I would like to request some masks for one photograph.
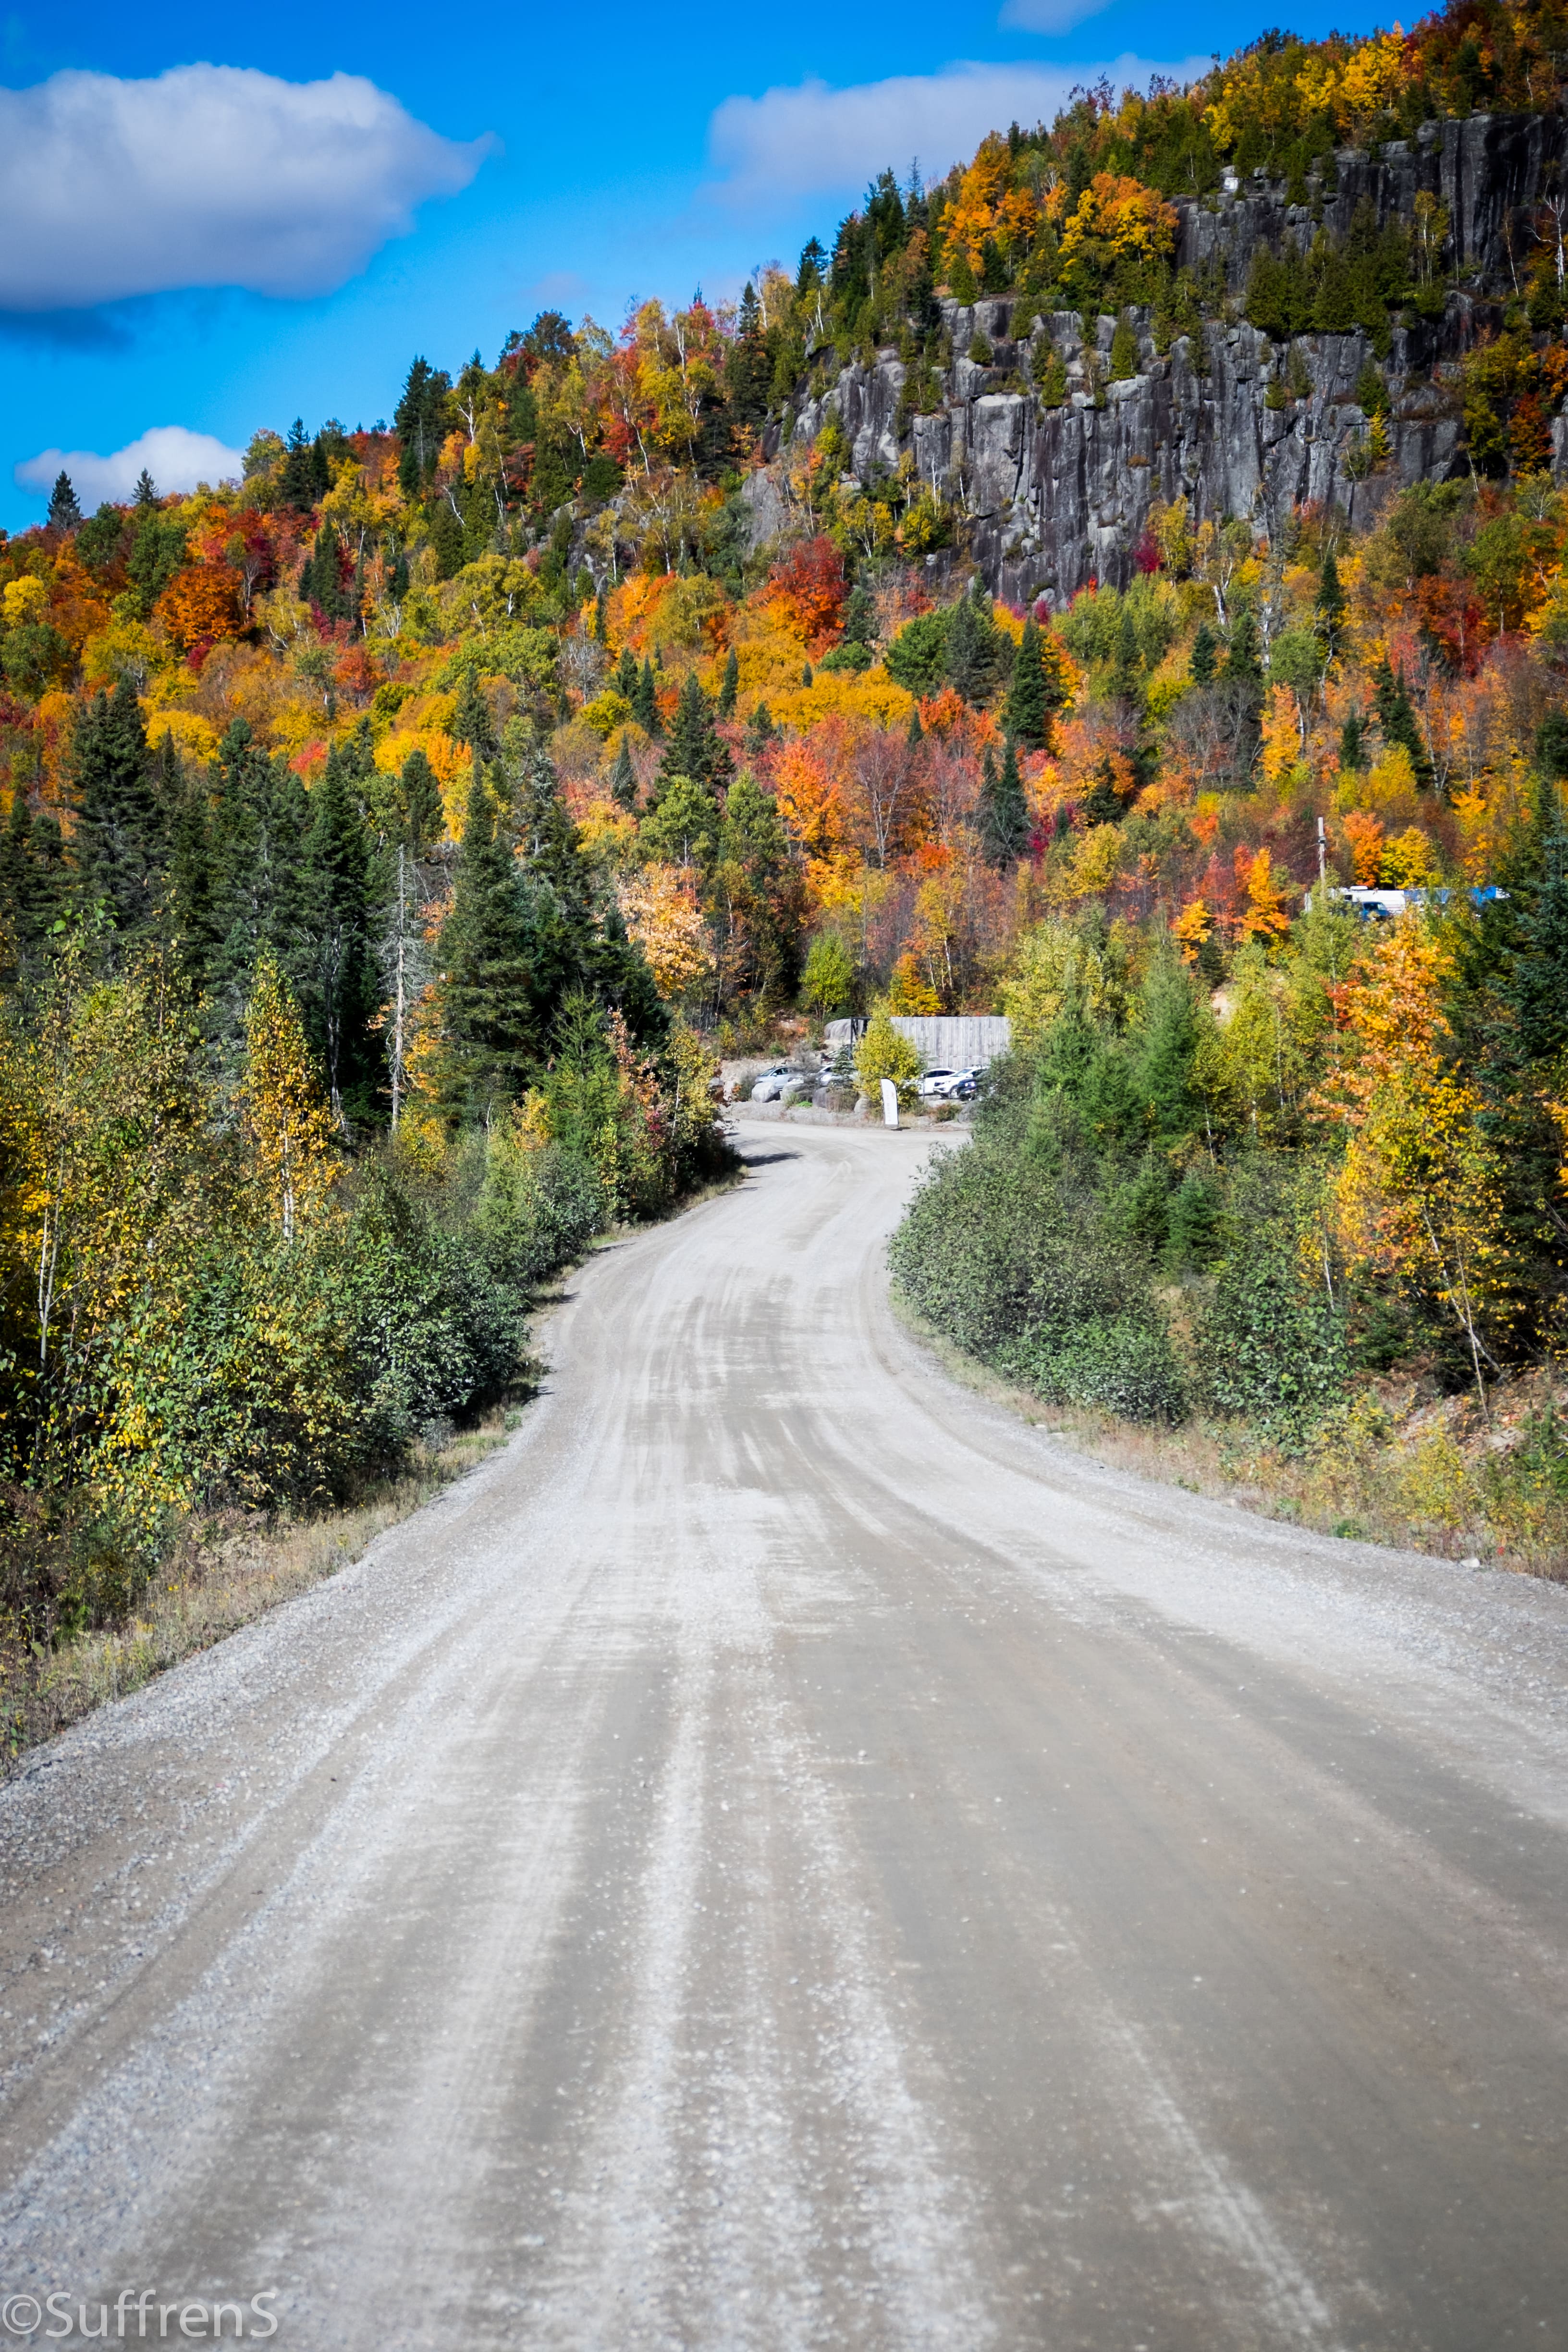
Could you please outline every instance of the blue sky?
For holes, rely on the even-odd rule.
[[[258,426],[336,415],[350,425],[389,416],[414,352],[449,366],[499,345],[546,304],[616,327],[631,297],[732,294],[757,262],[794,257],[813,230],[826,236],[881,162],[942,171],[991,123],[1051,112],[1057,93],[1100,65],[1137,81],[1252,38],[1263,20],[1226,0],[1188,11],[1123,0],[1096,8],[1081,0],[918,0],[896,12],[595,8],[383,6],[347,26],[338,12],[291,5],[215,19],[210,7],[110,8],[99,0],[52,0],[6,16],[0,43],[0,522],[14,530],[39,518],[40,501],[16,483],[14,467],[47,449],[111,454],[154,428],[180,427],[238,448]],[[1289,19],[1305,34],[1370,25],[1373,14],[1313,5]]]

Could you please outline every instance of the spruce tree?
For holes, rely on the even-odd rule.
[[[467,743],[474,753],[487,760],[494,757],[499,749],[489,704],[479,686],[476,670],[470,667],[465,668],[452,722],[452,732],[459,741]]]
[[[74,848],[82,887],[88,897],[106,903],[117,929],[132,933],[145,929],[153,920],[159,878],[167,859],[167,835],[153,782],[152,765],[137,693],[129,677],[121,677],[111,697],[102,692],[79,716],[74,738],[71,771],[78,814]]]
[[[657,737],[662,731],[658,702],[655,675],[651,662],[645,658],[632,698],[633,716],[647,734]]]
[[[1260,688],[1262,681],[1262,663],[1256,619],[1250,608],[1244,608],[1237,615],[1232,628],[1226,667],[1226,677],[1229,681],[1253,688]]]
[[[623,647],[613,678],[614,687],[630,705],[637,693],[639,672],[636,658],[629,645]]]
[[[159,503],[159,494],[149,472],[144,467],[138,477],[133,494],[133,502],[136,509],[145,509],[157,507]]]
[[[685,776],[720,791],[729,782],[733,768],[729,752],[717,732],[714,712],[694,672],[689,672],[682,686],[674,722],[660,764],[658,787],[660,791],[673,777]]]
[[[1431,782],[1431,765],[1402,673],[1394,673],[1385,654],[1373,673],[1374,704],[1380,733],[1386,747],[1401,744],[1408,751],[1417,782],[1424,785]]]
[[[213,964],[229,1043],[238,1040],[244,1004],[250,995],[258,960],[265,951],[273,955],[297,998],[308,982],[310,941],[303,845],[310,814],[300,780],[283,760],[270,758],[243,719],[233,721],[219,748],[220,808],[215,827],[217,921],[223,941]]]
[[[745,735],[745,748],[749,757],[757,757],[766,751],[776,731],[767,704],[760,701],[755,707],[747,726]]]
[[[739,664],[736,650],[731,646],[729,650],[722,676],[717,708],[717,716],[721,720],[729,721],[734,715],[739,682]]]
[[[1352,709],[1348,715],[1342,729],[1339,751],[1339,765],[1343,771],[1359,772],[1365,767],[1363,724],[1359,714]]]
[[[636,810],[637,796],[637,782],[626,737],[624,730],[610,780],[610,793],[618,804],[628,811]]]
[[[1032,613],[1026,620],[1005,708],[1005,723],[1010,739],[1036,751],[1047,748],[1050,740],[1051,686],[1047,677],[1039,627]]]
[[[1336,652],[1342,632],[1348,604],[1340,578],[1332,549],[1325,556],[1315,604],[1315,626],[1331,660]]]
[[[416,858],[425,856],[443,838],[446,829],[445,811],[438,781],[425,751],[416,745],[405,762],[399,781],[400,814],[405,845]]]
[[[1200,623],[1194,637],[1189,659],[1189,674],[1194,684],[1201,688],[1206,688],[1214,683],[1217,667],[1217,651],[1215,639],[1207,621]]]
[[[1001,659],[988,599],[977,574],[971,590],[955,604],[947,634],[944,662],[949,681],[963,699],[976,705],[987,699],[996,682]]]
[[[373,956],[373,927],[366,828],[345,761],[335,743],[329,751],[325,768],[310,796],[310,821],[303,844],[303,872],[310,947],[301,1009],[324,1067],[334,1113],[349,1133],[374,1118],[382,1056],[369,1024],[379,1003]]]
[[[49,501],[47,519],[48,527],[63,531],[76,530],[83,520],[82,512],[69,474],[62,468],[55,480]]]
[[[912,751],[918,750],[924,739],[919,706],[917,701],[912,708],[906,740],[907,749]]]
[[[164,899],[167,921],[177,938],[187,971],[198,993],[205,991],[211,977],[223,935],[218,868],[206,776],[202,770],[184,771],[174,752],[173,735],[164,738],[158,791],[169,837],[169,858]]]
[[[485,1116],[497,1101],[521,1092],[537,1055],[538,1044],[531,1000],[534,976],[520,879],[511,853],[498,833],[495,806],[481,761],[475,760],[454,877],[453,897],[440,933],[445,1049],[440,1074],[441,1095],[449,1114],[463,1119]]]
[[[976,818],[982,850],[988,863],[1000,869],[1015,864],[1027,847],[1030,835],[1029,816],[1014,740],[1007,738],[1000,771],[988,746]]]

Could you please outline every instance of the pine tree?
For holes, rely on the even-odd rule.
[[[1401,744],[1409,753],[1417,782],[1424,785],[1431,782],[1431,764],[1403,675],[1394,673],[1385,654],[1373,672],[1374,704],[1380,733],[1386,747]]]
[[[476,670],[471,667],[465,668],[452,723],[452,732],[459,741],[468,744],[473,752],[486,760],[493,758],[499,750],[490,707],[479,683]]]
[[[149,471],[144,467],[138,477],[133,494],[133,503],[137,509],[144,509],[157,507],[159,503],[159,494]]]
[[[1340,580],[1336,560],[1331,548],[1324,560],[1315,606],[1315,625],[1330,659],[1334,656],[1342,633],[1348,603]]]
[[[1363,724],[1359,714],[1352,709],[1347,716],[1342,730],[1339,750],[1339,765],[1342,771],[1358,772],[1365,767]]]
[[[296,991],[308,973],[308,895],[303,869],[303,845],[310,808],[300,780],[283,760],[272,761],[243,719],[233,721],[219,748],[220,808],[214,825],[217,927],[223,939],[213,967],[232,1042],[262,954],[271,950]]]
[[[755,997],[763,1010],[781,1009],[794,1002],[800,983],[805,911],[805,889],[776,803],[745,769],[731,787],[718,844],[718,867],[725,886],[721,893],[721,966],[730,985]]]
[[[734,715],[739,682],[739,664],[736,651],[732,646],[729,650],[722,676],[717,708],[717,716],[721,720],[729,721]]]
[[[73,530],[80,525],[84,518],[69,474],[62,468],[55,481],[49,501],[47,519],[48,527],[61,530]]]
[[[632,698],[633,716],[648,735],[657,736],[662,731],[658,702],[655,675],[651,662],[645,658]]]
[[[637,796],[637,782],[626,736],[623,731],[610,782],[611,793],[618,804],[628,811],[636,810]]]
[[[613,681],[616,688],[629,704],[633,703],[638,688],[639,670],[631,648],[628,644],[623,647],[614,676]]]
[[[948,678],[960,697],[974,705],[985,701],[995,685],[1000,661],[995,628],[991,616],[990,603],[977,574],[970,591],[956,603],[947,634],[945,663]]]
[[[1214,635],[1205,621],[1201,623],[1195,634],[1189,659],[1189,674],[1194,684],[1201,688],[1206,688],[1214,683],[1217,667],[1217,648]]]
[[[303,865],[310,938],[308,982],[301,999],[307,1027],[322,1060],[334,1114],[347,1133],[373,1118],[382,1056],[368,1025],[379,1004],[372,950],[372,916],[366,831],[342,755],[336,744],[331,746],[323,772],[311,795],[310,825],[303,843]]]
[[[442,839],[446,830],[445,810],[438,781],[425,751],[417,746],[410,753],[399,776],[400,814],[405,845],[416,859],[425,856]]]
[[[715,715],[694,671],[689,672],[683,683],[673,726],[660,763],[658,786],[660,791],[674,776],[685,776],[720,791],[728,783],[733,772],[731,757],[717,732]]]
[[[775,733],[775,727],[766,702],[758,702],[746,727],[745,748],[749,757],[758,757],[766,751]]]
[[[289,432],[284,461],[279,478],[279,502],[302,515],[308,515],[314,508],[319,499],[317,453],[305,431],[302,418],[296,417]]]
[[[1260,688],[1262,680],[1262,666],[1257,623],[1250,608],[1244,608],[1233,625],[1226,667],[1226,680],[1252,688]]]
[[[919,705],[917,701],[911,709],[909,728],[907,731],[907,748],[912,751],[919,749],[924,739]]]
[[[1047,676],[1038,625],[1032,614],[1026,620],[1005,709],[1005,723],[1010,739],[1033,750],[1047,749],[1050,738],[1051,687]]]
[[[400,438],[399,482],[406,498],[416,499],[436,473],[444,435],[443,429],[450,387],[447,375],[431,368],[424,357],[415,357],[395,415],[395,427]]]
[[[206,780],[201,771],[186,774],[180,767],[171,734],[164,737],[159,795],[164,814],[170,848],[165,898],[167,918],[179,941],[185,967],[197,992],[204,991],[209,981],[223,938],[218,866]]]
[[[983,852],[988,863],[1000,869],[1016,863],[1027,848],[1030,834],[1030,821],[1014,740],[1008,737],[999,772],[991,749],[987,746],[976,819]]]
[[[101,692],[79,717],[73,744],[72,776],[79,815],[74,848],[83,887],[89,896],[107,903],[117,929],[126,932],[143,931],[153,921],[158,880],[167,858],[167,838],[152,778],[152,765],[137,693],[129,677],[122,677],[110,697]]]
[[[498,833],[495,809],[481,761],[475,761],[454,876],[453,896],[440,935],[445,1045],[440,1077],[442,1097],[450,1114],[462,1118],[484,1115],[496,1100],[521,1093],[539,1047],[531,1003],[534,976],[524,905],[514,859]]]

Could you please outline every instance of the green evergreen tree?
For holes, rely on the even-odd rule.
[[[1403,675],[1394,673],[1385,654],[1373,672],[1374,705],[1379,729],[1385,746],[1403,745],[1409,753],[1417,782],[1424,785],[1431,782],[1432,767]]]
[[[618,804],[628,811],[635,811],[637,800],[637,781],[630,752],[627,738],[623,732],[610,780],[611,793]]]
[[[655,673],[650,660],[645,658],[632,699],[633,716],[647,733],[657,737],[662,730],[657,696]]]
[[[1331,549],[1325,554],[1314,611],[1315,626],[1330,660],[1335,656],[1342,634],[1348,604],[1340,578],[1334,553]]]
[[[775,728],[766,703],[758,702],[746,727],[745,746],[747,755],[753,758],[761,756],[773,738]]]
[[[48,505],[47,520],[49,528],[63,531],[73,530],[82,523],[83,516],[69,474],[62,468],[54,483]]]
[[[416,745],[405,762],[399,781],[400,814],[405,844],[416,858],[426,856],[446,834],[445,810],[439,782],[425,751]]]
[[[1231,682],[1260,690],[1262,682],[1262,666],[1257,622],[1250,607],[1245,607],[1237,615],[1232,626],[1225,676]]]
[[[168,840],[153,781],[153,769],[138,696],[128,676],[121,679],[111,697],[102,692],[78,716],[70,770],[79,820],[73,846],[83,889],[89,898],[105,902],[119,930],[133,933],[147,929],[153,919],[160,877],[167,861]]]
[[[1217,650],[1215,639],[1207,623],[1203,621],[1195,634],[1189,659],[1189,674],[1194,684],[1201,688],[1206,688],[1214,683],[1217,667]]]
[[[723,721],[731,720],[734,715],[739,685],[739,664],[736,650],[732,646],[729,650],[722,676],[717,706],[717,717]]]
[[[221,999],[221,1016],[230,1045],[237,1042],[258,959],[270,951],[298,1000],[307,974],[310,949],[308,897],[302,862],[310,804],[300,780],[285,761],[269,757],[245,719],[234,720],[219,747],[220,806],[215,824],[217,915],[223,942],[213,966]]]
[[[278,493],[279,503],[304,516],[313,509],[327,485],[320,480],[319,451],[306,434],[302,418],[297,417],[289,431],[283,465],[279,477]]]
[[[727,785],[733,772],[731,757],[717,732],[715,714],[694,672],[689,672],[682,685],[674,721],[660,763],[657,790],[675,776],[686,776],[719,791]]]
[[[454,713],[451,730],[458,741],[468,744],[472,751],[483,759],[492,759],[499,751],[492,713],[488,699],[479,685],[476,669],[470,666],[465,667]]]
[[[804,884],[775,802],[745,769],[731,784],[718,840],[716,869],[707,898],[709,916],[719,936],[720,965],[729,989],[754,998],[763,1010],[779,1010],[794,1003],[800,985],[806,907]]]
[[[440,933],[444,1045],[439,1078],[442,1101],[450,1115],[464,1120],[485,1117],[496,1103],[520,1095],[540,1055],[532,1005],[533,973],[527,918],[515,861],[497,826],[495,804],[481,761],[475,761],[453,879],[453,897]]]
[[[138,477],[133,494],[133,503],[138,509],[144,509],[156,507],[159,502],[159,495],[149,471],[144,467]]]
[[[945,663],[947,678],[964,700],[977,705],[987,700],[996,684],[1000,667],[1000,655],[988,597],[977,574],[969,592],[955,604],[946,635]]]
[[[171,734],[164,737],[158,793],[170,845],[164,897],[165,920],[177,938],[185,967],[198,993],[205,991],[213,973],[223,936],[219,868],[206,772],[200,769],[182,770]]]
[[[423,357],[416,357],[412,363],[393,420],[400,441],[399,482],[406,498],[416,499],[435,476],[444,436],[450,385],[446,373],[434,370]]]
[[[976,811],[976,824],[983,853],[989,864],[1001,870],[1016,863],[1027,848],[1030,835],[1029,816],[1014,740],[1008,737],[999,770],[989,745],[985,753],[981,791]]]
[[[324,771],[310,796],[310,822],[303,841],[303,868],[310,941],[307,984],[300,1000],[308,1031],[321,1055],[334,1113],[351,1135],[374,1120],[383,1059],[378,1041],[368,1026],[379,1004],[373,950],[373,922],[366,829],[357,794],[353,791],[348,764],[336,743],[330,748]]]
[[[629,645],[623,647],[613,678],[615,688],[629,704],[633,704],[637,692],[639,677],[638,666]]]
[[[1010,738],[1035,751],[1049,746],[1053,683],[1047,678],[1039,628],[1032,613],[1026,620],[1005,708],[1005,723]]]
[[[1366,767],[1363,724],[1359,714],[1352,709],[1342,728],[1339,750],[1339,764],[1342,770],[1358,772]]]

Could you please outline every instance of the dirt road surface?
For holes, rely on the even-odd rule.
[[[551,1330],[549,1386],[505,1451],[341,1575],[42,1751],[0,1797],[1,2295],[64,2295],[30,2340],[72,2342],[121,2291],[183,2302],[262,2295],[281,2347],[1048,2347],[1058,2352],[1268,2352],[1296,2347],[1467,2352],[1568,2346],[1567,1591],[1302,1535],[1098,1466],[951,1385],[890,1318],[880,1247],[931,1145],[921,1137],[756,1125],[745,1188],[595,1258]]]

